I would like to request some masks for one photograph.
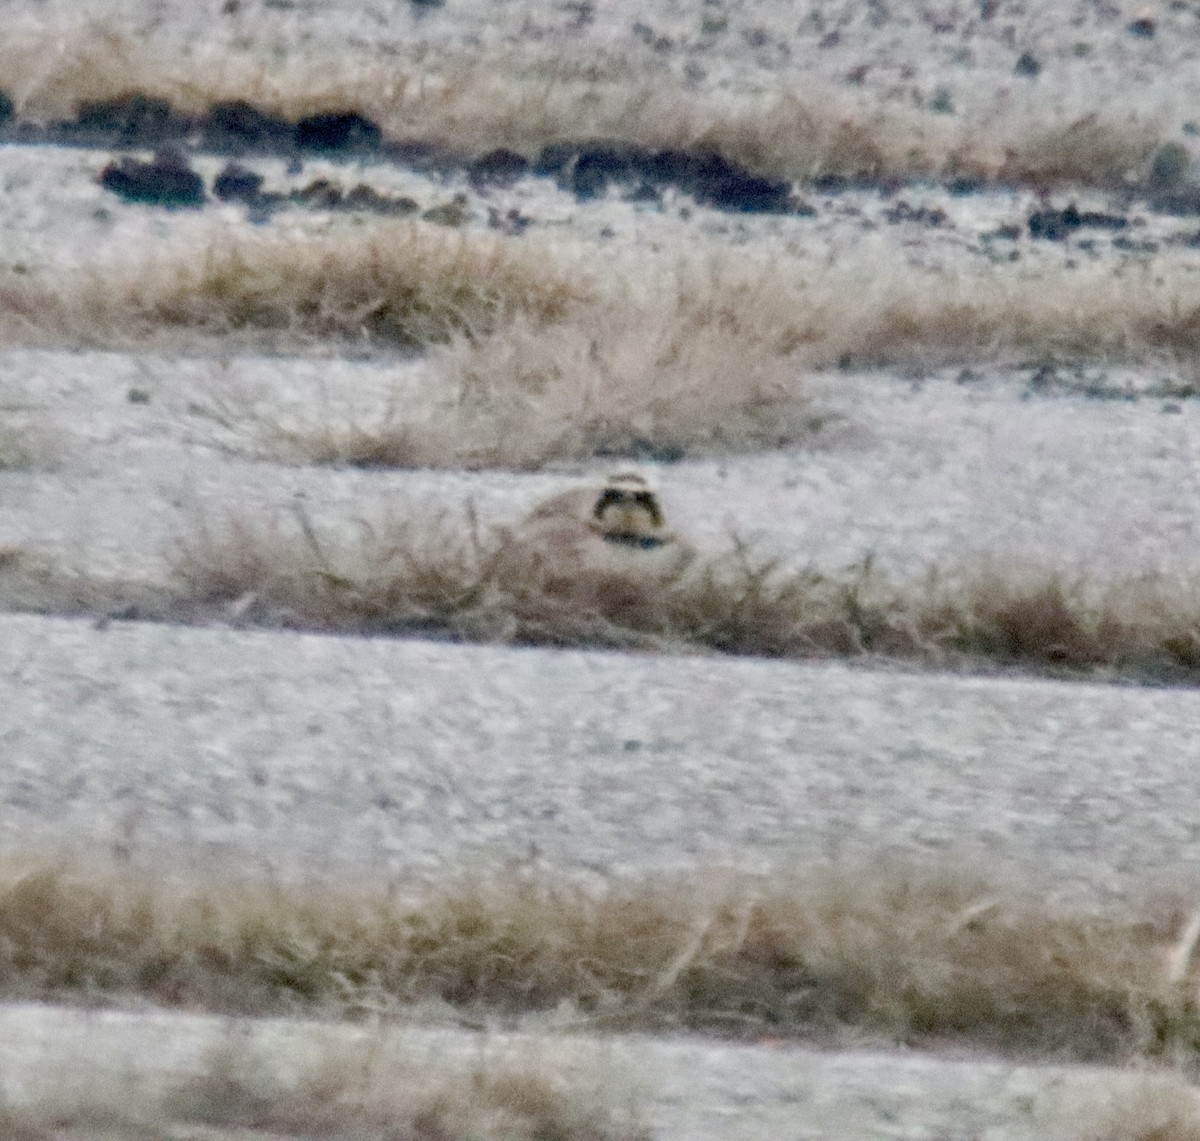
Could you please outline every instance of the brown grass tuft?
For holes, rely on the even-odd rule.
[[[451,412],[461,444],[445,433],[423,446],[410,444],[411,419],[363,427],[343,441],[314,424],[291,443],[320,457],[376,452],[379,463],[458,450],[464,463],[536,463],[541,456],[582,455],[606,442],[635,451],[650,424],[664,448],[750,446],[805,434],[808,416],[795,399],[794,369],[1028,361],[1176,362],[1193,371],[1200,360],[1200,293],[1181,280],[1067,271],[1034,279],[913,277],[891,280],[876,265],[801,279],[780,264],[746,265],[729,255],[673,266],[581,270],[577,260],[526,240],[474,235],[414,222],[388,222],[323,237],[227,237],[168,248],[121,265],[0,276],[0,334],[10,343],[61,343],[118,346],[164,340],[171,344],[237,343],[294,349],[346,340],[374,347],[439,347],[433,362],[439,418]],[[491,445],[497,434],[531,440]]]
[[[450,1060],[416,1061],[391,1047],[384,1037],[349,1043],[313,1027],[307,1053],[317,1057],[302,1065],[255,1040],[255,1027],[233,1024],[190,1079],[154,1082],[132,1069],[128,1074],[81,1075],[44,1102],[0,1111],[0,1133],[9,1141],[64,1141],[68,1138],[121,1141],[202,1135],[206,1138],[321,1138],[327,1141],[441,1141],[456,1137],[485,1141],[646,1141],[648,1135],[629,1112],[617,1112],[597,1083],[567,1076],[553,1063],[530,1058],[517,1062],[481,1057],[471,1065]]]
[[[1155,576],[1098,584],[1055,569],[979,567],[906,584],[890,581],[868,562],[833,575],[764,558],[740,543],[725,554],[698,559],[682,574],[665,581],[629,570],[590,568],[556,556],[510,531],[482,531],[471,516],[464,522],[444,516],[361,526],[350,541],[319,537],[305,519],[293,528],[232,520],[225,529],[203,526],[179,548],[176,569],[185,599],[203,606],[220,605],[315,629],[386,633],[430,633],[457,638],[558,645],[701,647],[728,653],[798,658],[873,655],[944,665],[1000,664],[1038,671],[1105,671],[1120,676],[1194,682],[1200,669],[1200,599],[1188,583]]]
[[[646,1132],[555,1075],[550,1065],[481,1063],[471,1068],[453,1064],[425,1065],[390,1060],[370,1044],[358,1048],[341,1047],[293,1081],[281,1083],[268,1062],[235,1045],[216,1052],[206,1074],[181,1086],[164,1100],[164,1117],[234,1129],[270,1130],[272,1134],[368,1141],[446,1141],[449,1137],[501,1141],[646,1141]]]
[[[1007,1052],[1038,1050],[1088,1059],[1191,1054],[1200,1042],[1196,966],[1173,982],[1164,967],[1175,931],[1129,918],[1064,913],[963,876],[894,868],[822,870],[765,879],[741,876],[617,881],[589,890],[545,873],[479,875],[421,890],[401,904],[394,893],[343,892],[332,889],[160,888],[146,882],[61,867],[5,870],[0,879],[0,978],[5,996],[66,998],[141,995],[165,1003],[235,1011],[373,1011],[435,1001],[478,1019],[547,1012],[598,1028],[681,1028],[726,1034],[824,1036],[851,1029],[909,1043],[963,1041]]]
[[[1200,292],[1177,280],[1165,281],[1082,273],[1064,273],[1023,280],[999,277],[951,282],[907,278],[902,285],[881,284],[854,273],[806,286],[801,295],[808,304],[793,321],[796,344],[803,346],[803,359],[814,365],[881,367],[910,364],[920,367],[987,361],[1006,363],[1031,359],[1118,362],[1178,360],[1193,368],[1200,359]]]
[[[93,266],[74,271],[70,283],[17,274],[0,282],[0,312],[12,338],[65,333],[77,342],[108,345],[161,337],[236,337],[256,343],[301,345],[331,338],[411,348],[445,340],[464,329],[480,335],[507,323],[522,311],[543,322],[560,318],[589,292],[587,284],[560,271],[536,245],[461,234],[420,222],[395,222],[326,237],[269,236],[216,239],[197,248],[175,247],[122,266]]]
[[[688,558],[686,546],[665,570],[636,556],[596,562],[572,547],[507,528],[484,528],[469,509],[464,517],[448,513],[352,521],[342,528],[317,530],[302,512],[263,522],[235,516],[223,524],[201,520],[173,552],[174,582],[122,583],[59,568],[33,551],[0,551],[0,606],[17,611],[98,614],[121,618],[193,622],[230,621],[335,632],[539,645],[688,650],[798,659],[870,656],[943,668],[1000,668],[1182,684],[1200,684],[1200,597],[1191,581],[1155,574],[1098,582],[1067,570],[1003,564],[929,573],[914,581],[891,580],[869,561],[831,573],[762,556],[740,541],[724,553]]]
[[[611,456],[674,460],[690,455],[786,445],[811,438],[829,419],[807,393],[803,375],[789,356],[790,345],[756,323],[740,300],[712,298],[719,286],[711,282],[681,284],[638,306],[629,299],[580,307],[570,319],[549,323],[523,314],[486,337],[458,334],[431,353],[429,395],[422,401],[396,402],[373,422],[358,416],[337,421],[325,409],[317,419],[288,422],[272,411],[210,399],[210,411],[226,426],[284,459],[361,466],[531,469],[556,460]]]
[[[1136,1079],[1136,1085],[1115,1092],[1099,1089],[1093,1103],[1067,1107],[1074,1111],[1069,1121],[1064,1120],[1060,1135],[1070,1141],[1200,1141],[1200,1093],[1180,1076],[1165,1074],[1147,1074]]]
[[[563,307],[548,315],[546,305],[512,303],[507,320],[495,320],[490,333],[452,332],[430,354],[430,383],[419,399],[395,403],[376,417],[289,419],[266,408],[216,408],[218,420],[286,460],[366,466],[503,467],[527,469],[555,460],[614,455],[670,460],[689,455],[794,444],[810,437],[832,417],[811,398],[808,373],[836,365],[936,367],[958,362],[1052,360],[1173,361],[1187,372],[1200,362],[1200,297],[1177,285],[1077,275],[1036,281],[887,284],[844,272],[804,284],[772,265],[748,268],[718,260],[629,283],[555,288]]]

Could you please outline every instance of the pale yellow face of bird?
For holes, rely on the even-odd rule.
[[[656,547],[666,542],[669,537],[658,498],[642,478],[636,475],[620,475],[610,479],[596,501],[592,516],[592,526],[608,541],[642,547]]]

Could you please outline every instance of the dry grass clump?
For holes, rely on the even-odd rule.
[[[663,71],[648,76],[649,60],[639,69],[617,58],[578,58],[537,48],[505,48],[505,55],[447,54],[375,61],[309,57],[292,50],[284,63],[264,64],[269,54],[217,44],[206,48],[158,42],[153,48],[114,29],[77,28],[10,35],[0,50],[0,69],[19,116],[36,121],[68,121],[87,103],[117,100],[134,92],[170,103],[180,113],[197,117],[215,104],[242,101],[291,120],[319,113],[355,111],[372,118],[387,135],[471,157],[502,146],[535,157],[544,145],[564,140],[611,138],[653,148],[715,152],[770,177],[805,180],[823,176],[857,179],[964,177],[989,181],[1120,186],[1143,175],[1161,139],[1161,129],[1152,123],[1090,115],[1064,124],[988,123],[955,127],[942,116],[862,111],[825,92],[699,98]]]
[[[635,554],[597,561],[511,529],[482,527],[469,509],[465,517],[446,513],[350,521],[342,528],[317,530],[303,513],[260,521],[235,516],[222,523],[201,520],[175,547],[172,582],[112,582],[18,548],[0,549],[0,607],[14,611],[87,614],[137,620],[197,622],[225,621],[331,632],[555,646],[696,650],[796,659],[867,656],[940,668],[1013,669],[1056,675],[1078,674],[1188,685],[1200,683],[1200,596],[1191,581],[1158,574],[1105,581],[1062,569],[1003,564],[929,573],[913,581],[891,580],[868,560],[832,573],[763,556],[739,541],[727,552],[694,556],[684,546],[666,569]]]
[[[68,1138],[121,1141],[181,1136],[200,1127],[211,1141],[244,1137],[319,1138],[323,1141],[442,1141],[453,1137],[488,1141],[645,1141],[647,1134],[629,1115],[607,1107],[604,1096],[560,1075],[550,1063],[479,1060],[474,1064],[418,1062],[394,1055],[380,1042],[320,1044],[318,1060],[299,1069],[288,1063],[286,1077],[272,1053],[238,1036],[234,1027],[230,1039],[211,1051],[202,1073],[158,1090],[131,1071],[121,1094],[85,1074],[42,1104],[0,1112],[0,1133],[9,1141],[64,1141]]]
[[[1059,1135],[1069,1141],[1200,1141],[1200,1096],[1195,1088],[1178,1076],[1165,1074],[1146,1074],[1138,1079],[1132,1088],[1125,1084],[1118,1093],[1099,1089],[1094,1103],[1069,1107],[1074,1110],[1070,1122],[1065,1121]]]
[[[833,574],[761,557],[740,542],[728,553],[695,559],[684,572],[665,580],[629,567],[586,567],[524,540],[519,531],[481,530],[475,520],[442,516],[358,525],[348,538],[320,537],[303,517],[292,527],[233,519],[224,527],[203,525],[178,548],[175,569],[183,599],[204,611],[322,630],[421,635],[548,645],[703,648],[726,653],[796,658],[872,655],[944,666],[1002,665],[1043,672],[1101,671],[1110,675],[1192,683],[1200,677],[1200,600],[1193,584],[1156,575],[1098,584],[1070,571],[1013,566],[972,568],[908,583],[891,581],[869,562]]]
[[[745,267],[719,259],[634,283],[598,285],[589,300],[565,301],[557,314],[529,305],[482,337],[472,328],[434,347],[429,359],[430,383],[419,399],[397,402],[378,415],[287,417],[269,409],[231,404],[214,410],[225,426],[286,460],[364,466],[497,467],[532,468],[553,460],[612,455],[671,460],[694,454],[784,446],[809,438],[831,418],[814,403],[806,372],[836,366],[918,366],[1038,360],[1172,361],[1187,370],[1200,361],[1200,294],[1180,286],[1124,278],[1067,276],[1043,280],[891,283],[844,272],[800,283],[774,265]]]
[[[803,286],[790,328],[804,359],[816,366],[884,367],[898,365],[925,367],[962,363],[1063,360],[1117,363],[1175,360],[1194,367],[1200,359],[1200,291],[1180,281],[1072,272],[1005,281],[1002,275],[967,281],[906,278],[903,285],[872,279],[860,274],[837,276]]]
[[[810,396],[785,343],[767,330],[749,327],[734,314],[721,315],[689,293],[666,291],[640,307],[626,301],[592,305],[567,320],[549,323],[522,314],[487,337],[459,334],[432,351],[427,400],[390,406],[372,422],[360,414],[339,419],[324,409],[318,417],[290,421],[272,411],[211,398],[209,411],[237,435],[247,434],[275,455],[303,462],[375,467],[535,468],[555,460],[613,456],[674,460],[690,455],[784,446],[812,437],[829,419]]]
[[[5,871],[0,878],[0,984],[6,996],[71,998],[134,995],[213,1010],[350,1012],[437,1002],[476,1019],[554,1012],[574,1025],[631,1029],[675,1027],[724,1034],[826,1036],[850,1029],[913,1044],[959,1040],[1007,1052],[1037,1050],[1091,1059],[1129,1055],[1191,1055],[1200,1043],[1196,964],[1172,975],[1164,966],[1179,935],[1169,924],[1060,912],[960,876],[891,869],[826,870],[771,878],[653,878],[588,889],[544,873],[477,875],[423,890],[401,903],[394,892],[229,888],[165,890],[144,882],[59,867]]]
[[[183,333],[204,338],[230,336],[300,345],[330,338],[412,348],[443,340],[464,329],[480,335],[525,313],[542,322],[561,318],[591,291],[579,274],[567,275],[537,245],[462,234],[419,222],[393,222],[330,236],[274,235],[216,239],[199,246],[175,246],[119,266],[83,266],[68,282],[22,274],[0,281],[0,317],[13,339],[33,333],[67,335],[78,343],[110,345]]]
[[[671,436],[703,440],[719,423],[732,443],[752,444],[805,431],[805,417],[788,410],[788,364],[812,368],[1061,360],[1196,363],[1200,358],[1200,293],[1181,279],[1066,271],[1029,278],[890,277],[876,265],[800,278],[779,263],[747,264],[730,256],[596,273],[530,240],[462,233],[418,222],[386,222],[334,235],[223,237],[196,245],[175,245],[116,266],[85,265],[60,278],[51,271],[0,276],[0,333],[10,342],[118,345],[157,340],[209,343],[215,337],[295,349],[341,340],[377,347],[446,346],[435,357],[440,417],[451,404],[463,462],[488,463],[486,439],[530,434],[529,456],[581,453],[580,437],[637,442],[650,422],[672,450]],[[319,424],[296,447],[323,457],[361,451],[408,456],[409,418],[322,443]],[[444,437],[416,451],[420,459],[454,443]],[[520,465],[522,448],[511,438],[504,446]]]
[[[1075,668],[1108,668],[1168,676],[1175,672],[1193,673],[1200,664],[1200,599],[1194,583],[1155,575],[1097,584],[1078,572],[986,567],[940,581],[936,576],[930,580],[930,593],[924,605],[923,627],[930,632],[945,630],[954,650],[989,659]]]
[[[343,1047],[294,1080],[282,1084],[266,1059],[258,1060],[235,1047],[217,1053],[207,1073],[169,1094],[162,1109],[167,1118],[233,1129],[269,1130],[274,1136],[354,1141],[442,1141],[455,1137],[496,1141],[648,1141],[646,1131],[555,1074],[549,1065],[480,1062],[473,1067],[396,1062],[369,1045],[359,1048]]]
[[[1002,160],[980,161],[983,156],[969,152],[963,156],[963,169],[1006,184],[1022,184],[1037,187],[1068,185],[1128,187],[1148,177],[1153,158],[1164,143],[1160,126],[1131,117],[1116,119],[1093,112],[1068,122],[1012,124],[1007,131]]]

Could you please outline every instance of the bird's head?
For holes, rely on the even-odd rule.
[[[594,505],[591,524],[606,541],[640,547],[659,547],[669,539],[658,497],[643,478],[635,473],[620,473],[609,478]]]

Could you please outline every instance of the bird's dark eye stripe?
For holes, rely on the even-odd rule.
[[[634,497],[637,503],[647,509],[656,525],[662,524],[662,514],[656,496],[651,492],[638,492]]]
[[[633,503],[645,509],[650,515],[656,526],[661,526],[663,521],[657,498],[652,491],[628,491],[616,488],[607,488],[600,494],[593,511],[593,517],[599,519],[608,507],[616,504]]]
[[[621,501],[624,497],[624,493],[613,489],[605,489],[599,498],[594,509],[594,516],[599,517],[607,506]]]

